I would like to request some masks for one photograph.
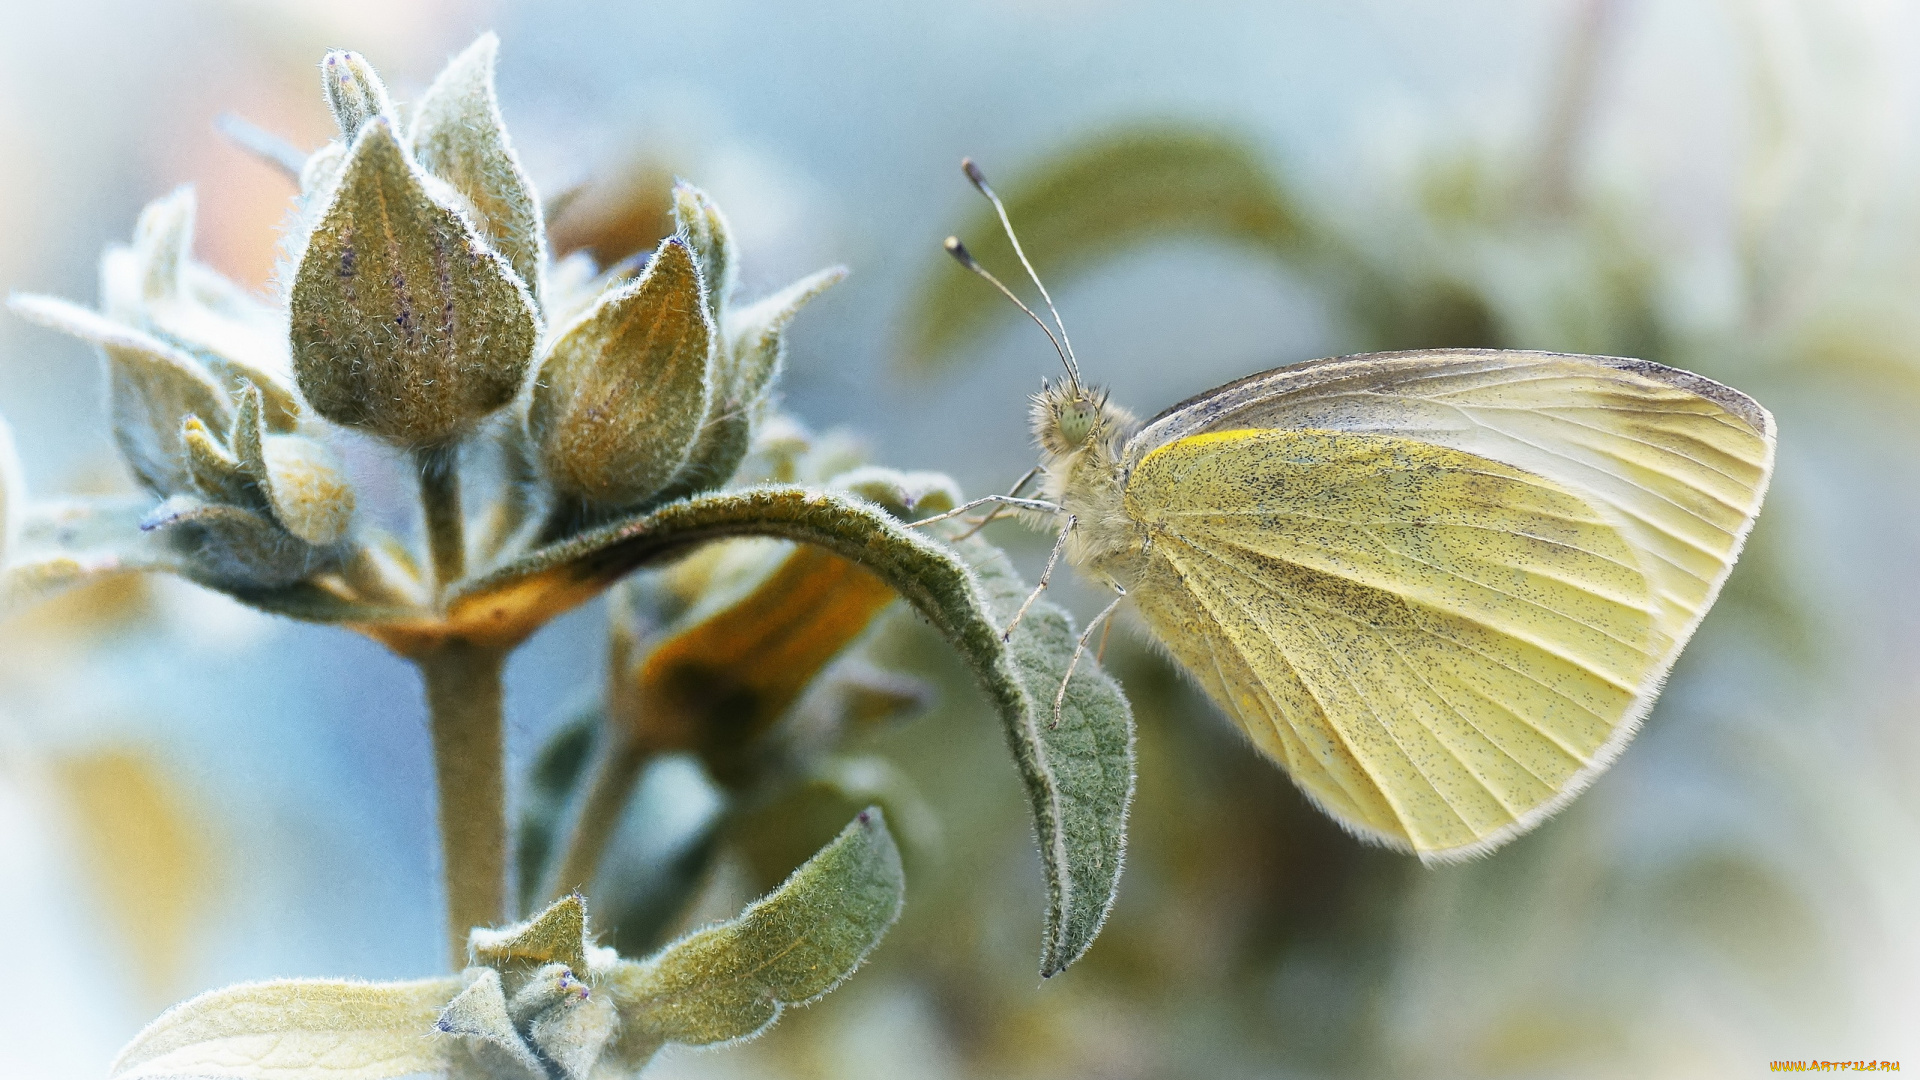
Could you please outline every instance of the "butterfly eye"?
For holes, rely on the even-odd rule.
[[[1098,419],[1098,410],[1094,403],[1082,399],[1064,404],[1058,414],[1057,429],[1064,442],[1070,446],[1077,447],[1085,444],[1093,433]]]

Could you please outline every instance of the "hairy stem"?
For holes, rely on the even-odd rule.
[[[474,926],[499,924],[507,915],[507,826],[503,742],[502,675],[507,650],[454,639],[414,658],[425,682],[435,760],[451,954],[454,970],[465,966],[467,933]]]
[[[601,859],[640,774],[653,752],[622,723],[605,724],[583,792],[569,817],[561,853],[542,886],[543,897],[554,898],[574,889],[585,890],[591,883]]]
[[[465,575],[465,540],[456,446],[430,448],[417,451],[415,457],[426,530],[434,573],[435,594],[439,595]]]

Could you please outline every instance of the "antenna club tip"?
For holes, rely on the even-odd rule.
[[[944,249],[957,261],[970,268],[976,265],[975,261],[963,243],[955,236],[948,236],[943,243]]]
[[[962,170],[972,184],[984,192],[989,190],[988,182],[983,172],[971,157],[962,158]]]

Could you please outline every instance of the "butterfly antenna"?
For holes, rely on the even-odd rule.
[[[1077,387],[1080,383],[1076,358],[1063,322],[1051,297],[1025,253],[1011,224],[1009,216],[1002,201],[996,194],[975,162],[970,158],[962,158],[962,168],[969,180],[992,204],[1017,256],[1041,295],[1058,329],[1060,342],[1064,345],[1063,356],[1070,379]]]
[[[1067,369],[1071,380],[1078,386],[1078,373],[1070,352],[1062,346],[1061,341],[1040,317],[1003,283],[978,263],[957,237],[949,236],[944,243],[945,250],[965,268],[985,279],[1025,313],[1041,328],[1055,348]]]

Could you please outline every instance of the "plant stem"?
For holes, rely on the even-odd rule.
[[[443,594],[447,587],[465,576],[465,540],[456,445],[421,449],[415,455],[427,536],[434,570],[435,596]]]
[[[546,898],[555,898],[573,889],[587,889],[597,871],[599,863],[643,768],[652,756],[652,750],[621,723],[604,724],[583,796],[578,800],[567,829],[563,848],[541,889]]]
[[[507,651],[454,639],[414,658],[424,678],[435,760],[451,954],[456,971],[465,965],[468,930],[476,925],[498,925],[506,917],[508,832],[506,810],[503,740],[502,673]]]

